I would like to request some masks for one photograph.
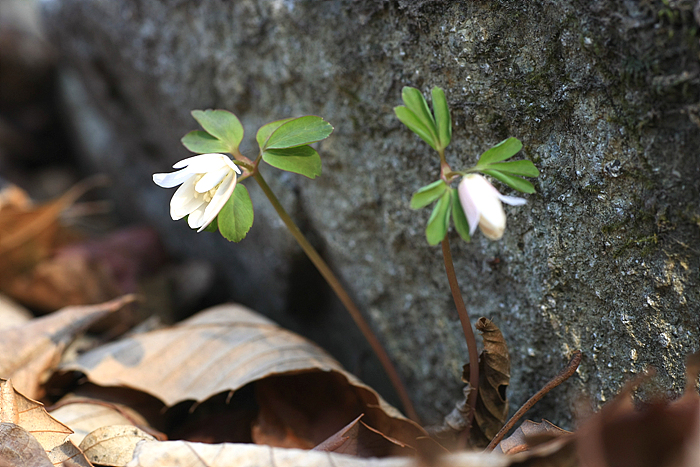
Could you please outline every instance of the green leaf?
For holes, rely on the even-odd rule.
[[[397,118],[403,123],[412,131],[416,134],[434,149],[438,151],[439,142],[437,139],[411,110],[404,106],[398,106],[394,108]]]
[[[426,236],[428,243],[432,246],[436,245],[442,241],[447,233],[449,225],[449,220],[451,208],[451,189],[445,191],[436,204],[429,219],[426,230]]]
[[[466,242],[470,242],[470,228],[459,198],[458,190],[452,190],[452,218],[456,230],[462,239]]]
[[[221,153],[228,152],[229,150],[228,146],[223,142],[204,131],[198,130],[188,132],[181,140],[182,144],[189,150],[197,154],[214,153]]]
[[[306,116],[297,118],[284,123],[271,133],[263,149],[280,149],[296,147],[309,144],[326,138],[333,132],[333,127],[321,118],[316,116]]]
[[[438,133],[437,133],[435,121],[426,101],[422,94],[418,89],[406,86],[402,90],[402,99],[408,109],[411,110],[429,131],[433,136],[436,142]]]
[[[321,159],[317,152],[309,146],[301,146],[297,147],[280,149],[267,149],[263,152],[262,159],[270,165],[279,169],[300,174],[312,179],[321,174]]]
[[[218,226],[222,236],[230,241],[238,242],[245,238],[253,223],[254,217],[253,206],[247,190],[245,186],[241,184],[237,184],[232,195],[226,203],[218,216]]]
[[[218,229],[218,214],[217,217],[203,230],[206,232],[216,232]]]
[[[540,173],[531,161],[527,160],[520,160],[516,161],[512,161],[493,164],[489,165],[487,169],[497,170],[504,173],[529,177],[537,177]]]
[[[265,125],[261,127],[258,131],[256,135],[256,139],[261,150],[264,148],[271,134],[281,126],[281,125],[294,119],[293,117],[272,122]]]
[[[517,138],[511,137],[497,144],[482,154],[477,164],[477,167],[487,165],[505,160],[516,154],[522,147],[522,143]]]
[[[427,206],[439,198],[447,188],[447,186],[443,180],[438,180],[430,184],[422,187],[415,193],[411,199],[410,204],[411,209],[418,209]]]
[[[435,117],[438,137],[440,145],[443,149],[447,147],[451,141],[452,129],[452,122],[448,104],[445,97],[444,91],[438,87],[434,87],[432,90],[432,101]]]
[[[505,174],[496,170],[492,170],[482,170],[483,173],[490,175],[507,185],[516,190],[521,192],[530,193],[534,193],[535,189],[533,185],[528,181],[524,179]]]
[[[198,110],[192,110],[192,115],[202,127],[208,133],[222,141],[226,146],[226,152],[237,152],[239,145],[243,139],[244,131],[239,119],[232,113],[225,110],[213,110],[209,109],[204,111]]]

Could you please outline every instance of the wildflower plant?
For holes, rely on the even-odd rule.
[[[194,110],[191,114],[203,129],[191,131],[182,138],[183,145],[196,155],[178,162],[174,166],[177,172],[153,174],[154,182],[165,189],[180,186],[170,202],[170,213],[173,220],[186,218],[189,226],[198,231],[218,232],[229,241],[239,242],[245,238],[252,226],[254,218],[253,205],[247,189],[241,182],[253,177],[271,203],[282,221],[344,305],[378,357],[410,418],[417,420],[417,415],[399,374],[382,345],[361,313],[330,268],[301,232],[266,182],[260,170],[261,161],[280,170],[296,173],[312,179],[322,174],[320,154],[310,145],[328,137],[334,128],[320,117],[311,115],[274,121],[263,126],[255,133],[259,151],[253,161],[238,150],[244,136],[243,126],[233,113],[223,110]]]
[[[449,245],[448,232],[451,220],[458,234],[464,241],[469,242],[477,226],[488,239],[497,240],[501,238],[505,229],[506,219],[501,202],[513,205],[525,205],[525,199],[501,195],[482,174],[490,176],[518,191],[526,193],[535,193],[532,183],[521,177],[538,177],[539,171],[530,160],[507,161],[522,149],[522,143],[516,138],[508,138],[484,152],[475,165],[464,170],[452,170],[445,157],[445,150],[452,139],[452,122],[447,101],[442,89],[434,87],[431,92],[433,109],[432,113],[421,92],[416,88],[404,87],[402,91],[402,99],[405,105],[395,107],[397,118],[438,153],[440,165],[439,179],[417,190],[409,203],[412,209],[419,209],[435,203],[425,230],[427,242],[431,245],[441,244],[447,277],[466,340],[470,362],[469,425],[474,416],[479,384],[479,368],[476,341],[467,310],[458,285]],[[457,190],[450,185],[460,179]]]

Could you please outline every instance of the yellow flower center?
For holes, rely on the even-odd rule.
[[[204,203],[209,203],[212,199],[223,180],[219,182],[215,187],[204,193],[200,193],[194,190],[194,197],[197,199],[203,199]],[[198,174],[195,179],[194,184],[196,184],[200,179],[204,177],[205,174]]]

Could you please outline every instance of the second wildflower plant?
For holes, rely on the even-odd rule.
[[[534,185],[520,176],[535,177],[539,175],[537,168],[528,160],[504,162],[520,151],[522,144],[517,138],[508,138],[482,154],[475,166],[463,171],[453,171],[445,159],[445,150],[452,138],[452,120],[443,90],[437,87],[432,89],[433,112],[431,112],[425,99],[419,90],[405,86],[401,94],[405,105],[394,108],[400,121],[438,152],[440,159],[440,179],[420,188],[413,196],[410,205],[412,209],[418,209],[436,202],[426,228],[426,237],[429,245],[436,245],[444,239],[449,228],[451,218],[456,230],[462,239],[468,243],[478,224],[489,239],[500,239],[505,227],[505,220],[500,201],[515,205],[524,204],[523,199],[503,196],[482,177],[469,174],[480,172],[489,175],[521,192],[534,193]],[[462,176],[459,190],[452,189],[450,183]]]
[[[465,433],[469,434],[477,403],[477,394],[480,382],[477,345],[470,319],[459,288],[450,250],[448,234],[451,219],[457,232],[463,240],[468,242],[478,226],[487,238],[497,241],[504,235],[506,219],[501,202],[513,205],[525,205],[525,199],[501,195],[482,174],[488,175],[521,192],[534,193],[534,186],[522,177],[537,177],[539,172],[532,162],[527,160],[507,161],[522,149],[522,144],[517,138],[508,138],[484,152],[474,166],[465,170],[452,170],[445,157],[445,150],[452,139],[452,121],[445,95],[441,88],[434,87],[431,92],[433,108],[432,113],[420,90],[405,86],[402,91],[402,99],[405,105],[396,107],[395,112],[399,119],[438,153],[440,162],[440,175],[437,180],[419,189],[413,196],[410,203],[411,209],[419,209],[435,203],[426,227],[426,238],[430,245],[441,244],[447,277],[466,340],[469,357],[469,381],[470,389],[468,399],[470,410],[467,416]],[[450,184],[461,178],[458,188],[453,188]]]

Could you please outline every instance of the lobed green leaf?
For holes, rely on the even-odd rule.
[[[530,160],[519,160],[515,161],[503,162],[489,165],[487,169],[497,170],[503,173],[531,177],[535,177],[539,176],[540,172]]]
[[[437,151],[439,146],[439,142],[436,137],[411,110],[404,106],[398,106],[394,108],[396,116],[399,120],[424,141]]]
[[[282,125],[287,122],[295,118],[291,117],[269,123],[261,127],[258,131],[256,135],[256,139],[261,150],[264,148],[271,134],[276,130]]]
[[[218,231],[218,214],[217,217],[202,231],[209,232],[214,232]]]
[[[447,184],[442,180],[438,180],[430,184],[422,187],[412,196],[410,203],[411,209],[418,209],[426,206],[432,203],[442,195],[447,188]]]
[[[440,145],[443,149],[447,147],[451,141],[452,129],[452,122],[448,104],[443,90],[437,86],[432,89],[432,101],[436,124],[438,138]]]
[[[508,159],[514,155],[522,149],[522,143],[517,138],[511,137],[497,144],[482,154],[477,164],[477,167],[483,166]]]
[[[239,183],[236,186],[232,195],[222,209],[218,216],[218,225],[221,235],[229,241],[238,242],[245,238],[253,223],[254,217],[253,206],[247,190],[245,186]]]
[[[490,175],[512,188],[518,191],[526,193],[534,193],[535,189],[533,185],[528,181],[519,177],[508,175],[497,170],[487,169],[489,170],[482,170],[483,173]]]
[[[462,239],[466,242],[470,242],[470,228],[459,198],[458,190],[452,190],[452,218],[456,230]]]
[[[229,151],[229,147],[222,141],[212,136],[207,132],[199,130],[194,130],[185,135],[181,140],[182,144],[189,150],[197,154],[214,153],[224,153]]]
[[[282,149],[296,147],[305,145],[325,139],[332,133],[333,127],[321,118],[316,116],[305,116],[290,120],[285,122],[272,132],[263,147],[263,150],[268,149]]]
[[[436,141],[438,133],[437,133],[435,120],[422,93],[418,89],[406,86],[402,90],[402,99],[408,109],[412,111],[416,116],[430,132]]]
[[[444,239],[449,227],[449,222],[451,207],[451,189],[445,191],[436,204],[429,219],[426,229],[426,236],[428,243],[432,246],[436,245]]]
[[[192,115],[202,127],[208,133],[222,141],[226,146],[226,152],[237,152],[244,135],[244,130],[238,118],[231,112],[224,110],[213,110],[209,109],[204,111],[200,110],[192,110]]]
[[[322,169],[320,156],[314,149],[309,146],[298,146],[298,147],[278,149],[267,149],[263,151],[262,157],[264,161],[270,165],[279,169],[300,174],[312,179],[321,174]]]

